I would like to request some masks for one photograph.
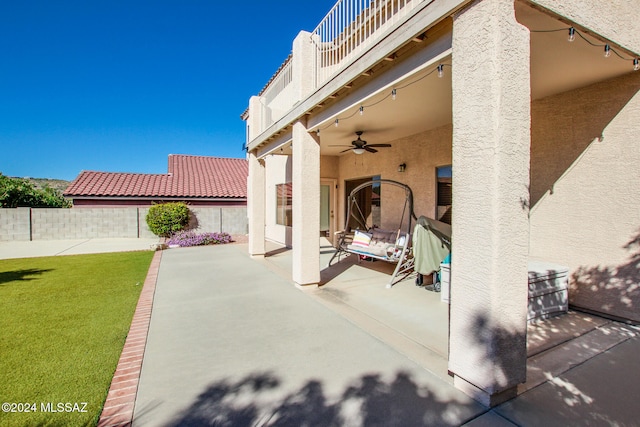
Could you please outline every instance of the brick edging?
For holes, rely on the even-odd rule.
[[[162,256],[162,251],[156,251],[153,257],[136,307],[130,328],[111,383],[103,409],[98,422],[98,427],[110,427],[131,426],[133,418],[133,413],[149,326],[160,261]]]

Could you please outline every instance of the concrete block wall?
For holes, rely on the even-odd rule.
[[[100,238],[151,238],[155,235],[149,230],[145,218],[150,208],[120,207],[116,208],[49,209],[45,208],[34,208],[0,209],[0,241],[54,240]],[[226,232],[230,234],[247,234],[247,216],[246,207],[191,207],[198,220],[197,231],[202,232]]]
[[[82,209],[32,209],[32,240],[80,239],[85,238],[138,238],[137,225],[137,213],[135,209],[119,208],[84,208]]]
[[[30,240],[30,208],[18,208],[16,209],[0,209],[0,240],[10,241],[19,240],[19,241]]]
[[[247,211],[246,207],[189,207],[196,220],[191,223],[195,226],[195,230],[201,232],[225,232],[231,234],[248,234],[247,215]]]
[[[191,215],[190,227],[197,231],[208,232],[214,232],[227,231],[222,229],[221,218],[221,208],[195,207],[190,207]]]
[[[148,207],[141,207],[137,208],[138,212],[138,219],[137,219],[139,226],[139,238],[150,238],[157,237],[150,230],[146,223],[146,217],[148,213],[149,209]]]
[[[247,211],[245,207],[228,207],[224,208],[221,208],[221,217],[222,231],[232,234],[236,234],[239,235],[248,233]]]

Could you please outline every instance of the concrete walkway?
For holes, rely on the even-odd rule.
[[[316,292],[301,291],[265,263],[248,258],[245,245],[226,245],[164,251],[159,273],[151,321],[134,412],[134,426],[230,425],[319,425],[450,426],[637,425],[640,414],[635,401],[640,394],[640,342],[637,328],[628,327],[629,338],[559,375],[548,375],[547,381],[526,391],[515,399],[493,409],[484,408],[443,380],[347,320],[320,302]],[[588,347],[572,350],[565,357],[573,357]]]
[[[159,238],[95,238],[93,239],[46,240],[30,241],[0,241],[0,259],[7,259],[52,256],[97,253],[149,250],[153,244],[158,244]]]

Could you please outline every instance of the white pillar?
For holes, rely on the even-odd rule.
[[[257,96],[252,96],[249,101],[249,114],[247,120],[247,142],[251,141],[264,131],[263,120],[264,114],[264,106],[261,101],[261,97]]]
[[[292,256],[293,260],[292,271],[293,280],[299,285],[317,284],[320,279],[320,252],[319,241],[320,219],[320,147],[314,136],[308,132],[304,121],[299,121],[293,124],[292,187],[293,208],[292,219]]]
[[[530,139],[530,101],[529,30],[515,21],[514,0],[478,0],[454,17],[452,63],[453,130],[453,194],[450,344],[449,370],[454,374],[454,384],[484,404],[493,406],[516,395],[516,385],[525,381],[526,371],[527,264],[529,243],[528,202]]]
[[[292,82],[294,89],[294,96],[295,100],[302,100],[315,89],[315,59],[317,52],[316,47],[312,40],[313,35],[305,31],[301,31],[294,40],[292,48]]]
[[[265,166],[264,161],[257,158],[255,151],[251,151],[248,156],[249,160],[248,195],[248,203],[247,207],[249,224],[249,233],[248,246],[249,254],[253,256],[261,256],[265,254],[265,221],[266,203],[265,194],[266,190],[265,183]]]

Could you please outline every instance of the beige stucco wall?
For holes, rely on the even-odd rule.
[[[436,214],[436,167],[451,165],[451,140],[452,128],[450,124],[439,128],[397,140],[375,142],[392,144],[392,148],[381,148],[377,154],[366,153],[362,155],[347,153],[341,156],[320,156],[320,176],[324,179],[335,179],[338,185],[336,214],[337,228],[342,229],[345,222],[345,180],[349,180],[378,175],[385,179],[390,179],[410,185],[414,195],[414,211],[418,216],[423,215],[433,218]],[[275,194],[277,184],[291,181],[291,157],[275,155],[266,157],[266,226],[265,235],[267,239],[287,245],[291,245],[291,228],[275,224],[276,201]],[[397,229],[397,223],[402,214],[404,194],[394,189],[387,189],[387,193],[382,196],[382,228]],[[405,173],[397,173],[397,166],[403,163],[407,164]]]
[[[358,179],[378,175],[383,179],[395,180],[410,186],[414,196],[414,211],[417,216],[423,215],[433,218],[436,213],[436,167],[451,164],[451,125],[396,140],[388,141],[369,141],[373,143],[390,143],[392,147],[379,149],[378,154],[365,153],[361,155],[350,153],[338,157],[338,195],[338,228],[343,228],[345,221],[345,180]],[[404,193],[388,188],[386,194],[382,194],[381,212],[382,228],[397,229],[404,205]],[[405,172],[398,172],[397,167],[403,163],[407,164]]]
[[[322,178],[326,178],[337,179],[339,175],[339,156],[321,156],[320,161],[320,174]]]
[[[574,0],[532,0],[531,3],[540,5],[568,19],[573,22],[597,33],[623,47],[640,54],[640,34],[637,30],[638,26],[638,9],[640,5],[639,0],[618,0],[596,1]]]
[[[640,147],[638,140],[640,128],[640,73],[635,72],[613,80],[543,99],[532,104],[531,181],[531,256],[567,265],[572,269],[570,304],[640,321],[640,274],[637,267],[640,257]]]
[[[291,157],[284,155],[270,155],[265,158],[266,169],[265,174],[265,192],[266,202],[265,223],[265,238],[269,240],[289,246],[291,245],[291,227],[288,227],[276,224],[276,185],[286,183],[292,181],[291,172]]]

